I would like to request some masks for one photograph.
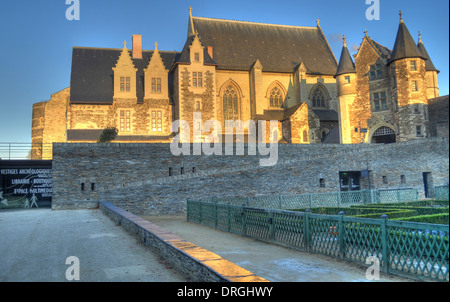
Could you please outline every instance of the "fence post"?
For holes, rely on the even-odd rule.
[[[305,209],[304,226],[304,234],[305,250],[309,252],[310,250],[310,229],[309,220],[310,212],[311,212],[308,208],[306,211]]]
[[[272,210],[269,210],[268,214],[269,220],[269,239],[273,241],[275,238],[275,233],[274,224],[273,215],[274,217]]]
[[[203,212],[202,202],[199,202],[199,224],[203,223],[202,222],[202,210]]]
[[[218,218],[217,207],[217,203],[214,203],[214,217],[215,225],[215,229],[217,229],[218,223]]]
[[[341,192],[339,192],[341,191],[337,192],[337,196],[338,208],[342,207],[341,206]]]
[[[281,211],[282,207],[282,197],[280,194],[278,200],[279,198],[279,208]]]
[[[339,212],[338,228],[339,248],[339,255],[341,259],[345,259],[345,229],[343,220],[345,213],[342,211]]]
[[[401,203],[401,199],[400,190],[397,190],[397,202],[400,203]]]
[[[312,195],[310,192],[309,195],[310,208],[312,208],[312,202],[313,204]]]
[[[389,262],[388,245],[388,241],[387,222],[388,216],[384,213],[381,217],[381,226],[382,236],[381,240],[382,246],[382,256],[383,260],[381,263],[382,268],[384,273],[388,273],[389,269]]]
[[[242,207],[241,218],[242,216],[242,231],[243,235],[246,235],[247,234],[246,230],[247,232],[246,223],[246,214],[244,204]]]
[[[230,206],[231,205],[227,204],[227,229],[229,233],[231,229],[231,215],[230,211],[231,212]]]

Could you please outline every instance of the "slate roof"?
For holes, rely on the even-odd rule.
[[[420,39],[417,46],[422,55],[426,58],[425,65],[426,71],[435,71],[439,73],[440,72],[434,65],[422,41]]]
[[[70,100],[72,103],[89,104],[111,104],[113,101],[114,88],[113,90],[113,72],[112,68],[116,65],[122,49],[91,48],[85,47],[74,47],[72,57],[71,81],[70,85],[71,89]],[[144,93],[144,71],[154,51],[143,50],[142,59],[131,59],[137,69],[137,93],[138,103],[143,101]],[[159,51],[166,69],[170,70],[180,54],[179,52],[173,52]],[[169,88],[172,87],[172,80],[169,73]],[[128,50],[131,56],[132,50]]]
[[[340,132],[338,127],[333,127],[335,128],[331,129],[329,133],[323,138],[322,143],[325,144],[340,144]]]
[[[301,61],[305,64],[308,74],[335,75],[338,64],[320,27],[302,27],[267,24],[228,20],[197,17],[191,17],[194,27],[204,47],[213,46],[213,59],[218,65],[218,70],[249,70],[258,58],[261,63],[264,71],[275,72],[292,72]]]
[[[391,57],[389,64],[394,61],[406,58],[421,58],[426,59],[422,54],[417,46],[403,20],[401,20],[398,29],[393,51]]]
[[[336,111],[332,110],[313,110],[315,114],[319,116],[320,121],[338,121],[338,114]]]
[[[356,73],[356,71],[354,63],[351,57],[347,47],[345,44],[342,49],[341,56],[339,61],[339,65],[337,70],[336,75],[337,76],[344,74],[352,73]]]
[[[295,113],[297,110],[301,105],[302,104],[298,104],[296,105],[284,110],[280,108],[281,109],[271,109],[267,110],[267,109],[264,110],[264,114],[260,115],[256,115],[256,119],[259,120],[267,120],[265,121],[274,120],[281,121],[285,120]]]

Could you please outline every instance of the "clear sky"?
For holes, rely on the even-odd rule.
[[[362,40],[365,27],[372,39],[389,48],[393,48],[399,22],[399,9],[403,12],[404,21],[416,42],[420,29],[424,44],[436,67],[441,71],[438,77],[441,95],[447,95],[449,88],[449,4],[448,0],[380,0],[380,20],[367,20],[366,11],[373,4],[366,4],[366,0],[323,0],[319,1],[289,0],[176,0],[164,1],[142,0],[80,0],[80,20],[66,20],[66,11],[70,6],[63,0],[0,0],[0,142],[31,142],[32,104],[50,99],[52,94],[70,86],[71,55],[73,46],[122,48],[124,39],[131,45],[131,34],[143,34],[143,48],[152,50],[156,41],[160,50],[181,51],[187,37],[188,7],[192,6],[194,16],[300,26],[316,26],[316,19],[320,19],[320,24],[337,59],[339,59],[342,46],[341,36],[345,33],[351,53],[355,53]]]

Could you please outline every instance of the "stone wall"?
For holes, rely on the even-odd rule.
[[[423,172],[430,172],[431,185],[447,185],[449,176],[448,139],[415,141],[384,145],[379,144],[339,145],[296,145],[282,144],[278,145],[278,160],[276,166],[266,167],[260,166],[260,155],[248,155],[253,145],[245,146],[244,155],[200,155],[172,156],[169,144],[54,144],[53,155],[53,209],[60,209],[92,206],[94,201],[109,201],[120,207],[137,214],[148,215],[183,215],[185,211],[185,202],[187,198],[238,197],[265,195],[286,195],[325,192],[335,192],[340,190],[339,172],[369,170],[370,180],[361,178],[362,189],[414,188],[419,190],[419,197],[424,198]],[[200,145],[191,145],[191,154]],[[320,187],[320,179],[324,179],[325,187]]]

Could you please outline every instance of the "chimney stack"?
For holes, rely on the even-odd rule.
[[[213,59],[214,59],[213,56],[213,46],[208,46],[207,49],[209,56]]]
[[[142,35],[133,35],[132,38],[132,53],[133,59],[142,59]]]

